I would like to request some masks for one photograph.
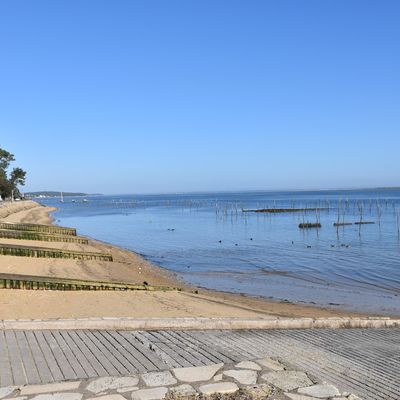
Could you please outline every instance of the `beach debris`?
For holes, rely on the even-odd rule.
[[[251,242],[253,239],[254,238],[250,238]]]
[[[311,248],[312,246],[311,245],[307,245],[307,248]]]
[[[147,281],[143,281],[143,285],[148,286],[149,285]]]
[[[217,241],[220,243],[222,243],[222,240]]]
[[[321,228],[322,224],[318,222],[316,223],[307,222],[303,222],[305,223],[300,223],[299,226],[300,229],[317,228]]]

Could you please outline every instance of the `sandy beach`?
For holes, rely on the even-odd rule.
[[[96,292],[86,291],[74,292],[62,291],[0,290],[0,319],[45,318],[114,317],[122,316],[137,317],[182,317],[191,316],[214,317],[259,317],[269,315],[291,317],[313,317],[358,316],[363,314],[344,312],[283,302],[275,302],[253,297],[196,288],[190,286],[179,280],[175,274],[151,263],[136,253],[89,238],[89,244],[46,242],[30,240],[0,239],[0,244],[14,244],[70,250],[93,251],[112,254],[113,262],[104,261],[36,258],[9,256],[0,256],[0,273],[92,280],[137,283],[141,284],[145,281],[154,286],[165,286],[181,289],[165,292],[161,291],[153,292],[134,291],[122,292]],[[0,207],[0,221],[48,224],[54,222],[51,213],[56,209],[42,206],[37,203],[29,201]]]

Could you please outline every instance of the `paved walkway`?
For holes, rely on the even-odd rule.
[[[170,369],[223,363],[227,365],[268,356],[279,360],[290,368],[305,370],[319,381],[327,381],[337,386],[342,391],[354,393],[365,399],[400,399],[400,328],[383,329],[253,330],[232,331],[228,330],[200,331],[66,331],[47,330],[39,331],[0,331],[0,386],[32,384],[91,378],[102,376],[122,376],[153,371],[165,371]]]

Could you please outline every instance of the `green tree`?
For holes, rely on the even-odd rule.
[[[24,185],[26,177],[26,172],[22,169],[18,167],[14,168],[8,176],[8,170],[11,163],[16,160],[13,154],[1,148],[0,149],[0,196],[2,199],[9,198],[14,194],[14,198],[20,195],[18,187]]]
[[[1,148],[0,149],[0,171],[6,172],[9,166],[12,161],[15,161],[15,159],[14,155],[5,150]]]

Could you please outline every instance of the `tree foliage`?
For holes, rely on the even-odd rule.
[[[18,186],[24,186],[26,177],[26,172],[22,169],[18,167],[13,168],[10,173],[9,170],[10,165],[15,159],[13,154],[1,148],[0,149],[0,197],[3,199],[10,198],[14,193],[14,197],[20,197]]]

